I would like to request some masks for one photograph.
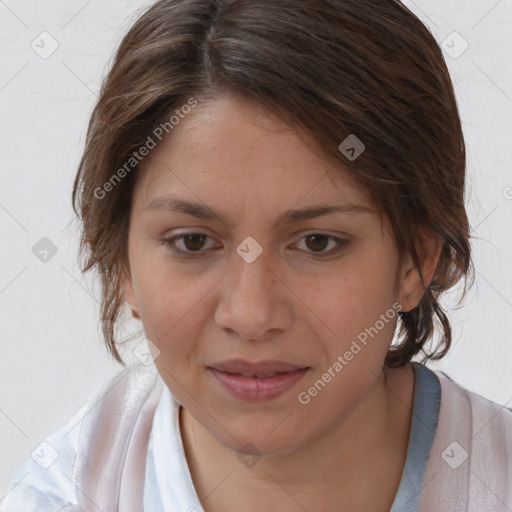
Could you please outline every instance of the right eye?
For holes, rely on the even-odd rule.
[[[202,257],[202,254],[207,251],[202,250],[207,239],[211,239],[209,236],[203,233],[193,232],[185,233],[169,238],[165,238],[161,240],[173,253],[185,258],[195,258]]]

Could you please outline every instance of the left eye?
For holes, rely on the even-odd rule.
[[[334,255],[340,251],[342,248],[350,242],[348,240],[330,235],[319,233],[311,233],[300,239],[305,242],[306,247],[311,250],[311,254],[317,255],[321,257]],[[324,250],[328,247],[330,242],[334,243],[330,250]]]

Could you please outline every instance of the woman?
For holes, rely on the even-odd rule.
[[[415,511],[508,510],[512,505],[511,469],[512,411],[461,388],[446,375],[411,360],[421,354],[424,362],[445,356],[451,344],[450,321],[439,304],[441,294],[471,274],[471,255],[464,199],[465,147],[452,84],[439,47],[423,24],[398,2],[341,0],[162,0],[150,8],[124,37],[91,119],[86,146],[73,189],[74,206],[83,224],[81,248],[86,259],[83,270],[98,269],[102,284],[102,316],[106,345],[121,364],[114,327],[124,306],[142,323],[149,352],[139,354],[143,364],[125,369],[89,404],[42,444],[16,474],[2,510],[202,511],[333,510]],[[427,349],[438,326],[438,346]]]

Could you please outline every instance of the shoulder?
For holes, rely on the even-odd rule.
[[[433,442],[428,459],[424,482],[428,482],[423,491],[419,511],[434,510],[465,510],[469,512],[478,512],[482,510],[497,511],[504,510],[503,503],[512,508],[512,482],[509,477],[512,472],[512,410],[465,388],[442,371],[432,370],[439,380],[441,391],[439,414]]]
[[[78,441],[78,430],[72,427],[79,423],[88,406],[84,406],[73,415],[69,422],[47,437],[33,448],[32,452],[12,476],[7,493],[0,505],[1,512],[29,511],[48,512],[58,510],[63,506],[76,504],[72,480],[73,467]]]
[[[440,381],[442,392],[442,400],[450,404],[450,409],[446,408],[445,413],[451,412],[452,416],[456,415],[457,411],[462,412],[463,408],[471,418],[471,429],[474,434],[481,432],[488,431],[494,435],[501,435],[512,440],[512,409],[492,401],[477,393],[469,390],[458,383],[448,375],[441,371],[434,371]]]
[[[493,472],[497,479],[500,471],[512,473],[512,409],[490,400],[475,392],[468,390],[443,372],[436,372],[440,380],[441,386],[441,411],[439,419],[441,430],[451,434],[454,439],[457,435],[466,440],[468,455],[473,473],[479,467],[486,467]],[[511,481],[508,486],[512,487]]]
[[[122,451],[122,442],[126,440],[126,432],[139,416],[150,396],[159,396],[159,384],[156,369],[152,366],[133,366],[122,370],[104,384],[88,403],[79,409],[66,424],[39,443],[11,478],[7,494],[0,504],[0,512],[34,511],[41,512],[61,510],[79,510],[81,489],[79,482],[91,461],[91,450],[101,442],[101,447],[108,447],[108,454],[115,447]],[[95,459],[95,463],[101,464],[101,460]],[[101,456],[107,457],[104,449]]]

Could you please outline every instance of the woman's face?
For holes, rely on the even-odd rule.
[[[165,383],[184,408],[222,443],[236,450],[250,442],[262,453],[279,453],[310,442],[337,426],[375,383],[394,333],[398,310],[414,307],[413,289],[417,284],[408,272],[398,269],[398,257],[387,222],[374,213],[369,197],[351,179],[346,171],[323,160],[289,127],[245,101],[230,95],[201,103],[175,126],[169,136],[153,149],[134,191],[129,232],[129,259],[131,278],[126,284],[126,296],[133,311],[141,318],[147,338],[157,347],[155,363]],[[236,359],[250,364],[278,360],[277,366],[221,366]],[[260,377],[278,371],[277,377]]]

